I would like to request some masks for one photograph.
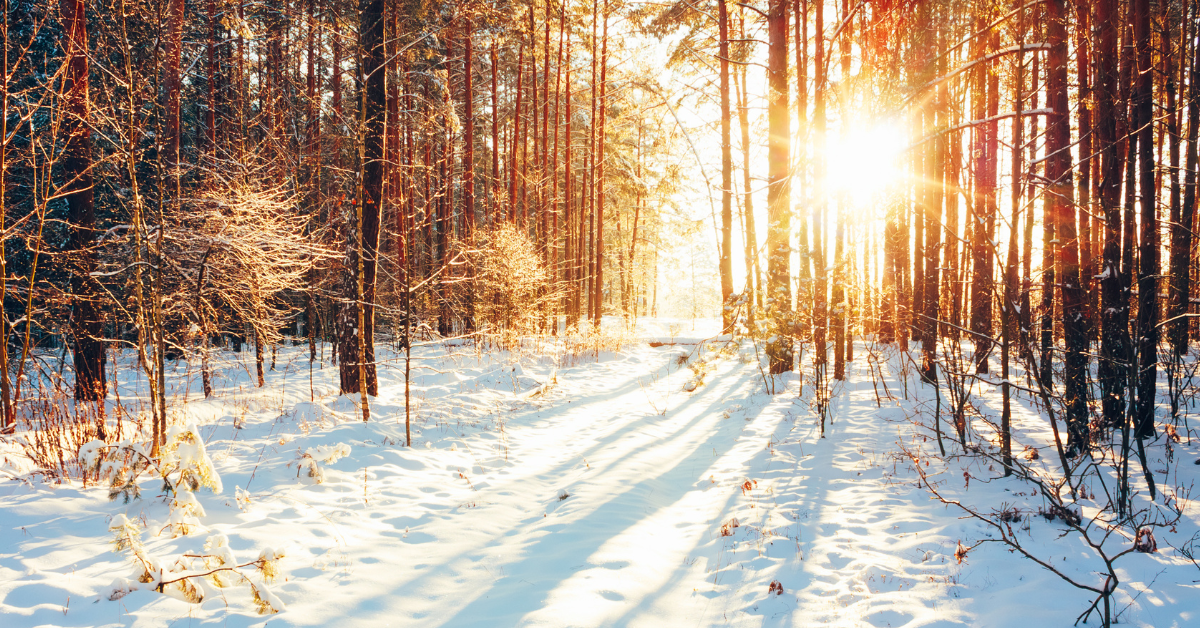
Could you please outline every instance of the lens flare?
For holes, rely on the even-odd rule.
[[[827,155],[827,184],[832,194],[848,194],[855,204],[863,204],[900,181],[903,176],[900,158],[907,144],[907,136],[897,124],[880,123],[870,127],[853,130],[840,137],[831,137]]]

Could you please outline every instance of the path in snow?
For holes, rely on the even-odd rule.
[[[791,393],[765,396],[758,371],[744,362],[723,359],[695,393],[680,392],[689,372],[671,364],[678,350],[666,349],[560,371],[551,393],[506,417],[505,445],[494,440],[489,448],[463,441],[470,465],[446,465],[438,455],[390,476],[386,465],[370,467],[383,481],[383,492],[409,492],[407,514],[377,510],[355,525],[359,532],[391,541],[370,549],[379,561],[351,548],[355,579],[374,585],[339,592],[335,605],[326,600],[298,614],[314,624],[352,613],[358,623],[467,626],[849,625],[924,625],[961,614],[945,611],[946,539],[932,536],[927,495],[888,483],[881,455],[897,430],[880,416],[870,388],[848,391],[836,423],[818,444],[808,408]],[[768,582],[781,579],[787,595],[768,595]],[[721,528],[734,517],[742,524],[723,537]],[[747,480],[758,483],[744,493],[740,487]]]
[[[507,418],[507,462],[503,450],[475,451],[470,480],[476,491],[446,491],[424,503],[425,516],[388,518],[378,523],[404,530],[393,556],[408,568],[398,572],[390,559],[377,564],[378,574],[355,574],[370,580],[387,578],[390,594],[374,613],[355,612],[360,621],[406,618],[402,625],[603,625],[672,622],[678,610],[673,596],[702,585],[711,566],[694,559],[694,549],[719,529],[717,522],[748,472],[746,463],[766,445],[766,438],[738,440],[745,421],[727,418],[724,409],[759,386],[752,373],[733,362],[721,362],[696,394],[679,390],[690,372],[669,364],[677,352],[660,350],[650,362],[624,359],[560,371],[557,385],[537,407],[521,410]],[[436,485],[448,481],[440,468],[435,479],[405,478],[405,483]],[[369,606],[379,592],[364,589],[361,602]]]
[[[224,496],[201,493],[207,531],[225,533],[238,557],[252,557],[264,547],[286,546],[288,580],[273,588],[289,607],[281,615],[257,616],[245,591],[233,590],[195,606],[149,591],[136,591],[113,603],[107,600],[112,578],[129,574],[127,558],[110,552],[107,522],[117,511],[146,524],[146,551],[165,561],[202,548],[204,535],[176,538],[158,533],[168,515],[152,481],[144,482],[144,499],[126,505],[106,502],[104,488],[9,483],[0,500],[0,622],[7,626],[431,626],[905,626],[1010,626],[1020,622],[1022,604],[1037,604],[1047,625],[1068,625],[1088,601],[1074,589],[1001,548],[975,550],[961,566],[954,558],[956,543],[983,539],[985,531],[915,487],[915,475],[896,444],[934,449],[926,428],[909,423],[905,414],[925,402],[877,399],[861,344],[846,383],[839,385],[825,439],[820,437],[808,400],[797,396],[797,375],[786,375],[779,395],[766,395],[752,346],[711,361],[704,385],[689,394],[682,389],[692,373],[676,360],[691,344],[653,348],[641,344],[557,371],[556,383],[533,395],[553,372],[548,357],[527,358],[515,373],[511,355],[423,348],[424,374],[414,382],[416,447],[403,447],[403,372],[389,352],[369,424],[358,421],[353,398],[334,396],[336,368],[316,369],[311,383],[303,348],[282,348],[280,369],[264,389],[255,389],[232,367],[220,398],[177,405],[201,427],[226,488]],[[1036,517],[1023,537],[1078,578],[1093,578],[1095,565],[1076,539]],[[968,499],[991,508],[1009,502],[1032,514],[1040,505],[1026,484],[995,479],[999,473],[973,458]],[[1142,595],[1143,604],[1126,616],[1143,625],[1174,625],[1195,588],[1179,579]],[[298,477],[296,455],[307,447],[349,443],[351,455],[326,467],[323,485]],[[1129,560],[1122,590],[1143,591],[1172,559],[1161,554]],[[1022,404],[1013,431],[1044,447],[1046,423]],[[961,468],[942,478],[962,489]],[[900,397],[896,374],[888,373],[890,391]]]

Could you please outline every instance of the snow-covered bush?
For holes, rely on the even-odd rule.
[[[168,430],[165,443],[156,462],[144,446],[129,439],[111,444],[98,439],[86,443],[79,449],[79,460],[84,469],[99,481],[110,484],[110,499],[124,496],[126,502],[141,495],[136,480],[145,471],[154,469],[164,481],[164,489],[175,496],[175,506],[199,507],[194,498],[180,497],[180,491],[192,492],[202,488],[208,488],[219,494],[223,489],[222,483],[205,448],[203,440],[195,424],[186,427],[174,426]],[[202,509],[195,513],[203,517]]]
[[[297,463],[298,475],[303,472],[317,484],[323,483],[325,479],[324,471],[318,463],[331,464],[343,457],[348,456],[351,450],[350,446],[344,443],[339,443],[335,445],[326,445],[309,448],[300,454]]]
[[[140,497],[140,489],[137,481],[140,474],[153,467],[155,463],[142,444],[127,440],[112,444],[97,439],[84,444],[79,451],[79,461],[86,474],[92,476],[99,482],[109,484],[109,499],[114,500],[122,496],[125,503]]]
[[[285,557],[283,552],[270,548],[262,550],[256,559],[238,564],[226,535],[219,533],[208,536],[201,554],[184,553],[169,565],[149,555],[141,541],[141,529],[123,514],[117,514],[110,525],[115,553],[129,553],[134,568],[128,577],[117,577],[109,587],[108,600],[117,600],[135,590],[153,590],[190,603],[198,603],[224,589],[244,584],[249,586],[253,600],[260,614],[278,613],[286,606],[265,584],[277,580],[283,575],[278,562]],[[246,573],[248,569],[254,569],[255,579]]]
[[[508,346],[520,336],[538,332],[539,323],[544,320],[544,307],[559,297],[549,288],[550,281],[537,247],[523,230],[506,223],[490,231],[480,232],[477,237],[476,245],[467,256],[474,270],[474,281],[469,288],[473,291],[475,320],[477,325],[493,329],[501,334],[501,342]]]
[[[165,445],[160,449],[160,462],[164,479],[169,481],[168,489],[177,493],[181,490],[195,491],[205,486],[217,494],[222,493],[223,485],[206,451],[203,440],[195,424],[190,424],[186,427],[172,426],[167,432]],[[171,481],[169,477],[173,473],[177,474],[175,480]]]
[[[205,510],[193,492],[207,487],[215,493],[222,492],[223,486],[196,426],[192,424],[185,427],[174,426],[167,431],[166,444],[162,447],[157,461],[151,458],[144,445],[129,440],[110,445],[100,440],[93,440],[80,448],[79,459],[84,468],[101,482],[108,483],[110,501],[123,496],[125,503],[140,496],[139,475],[152,469],[164,480],[163,490],[170,495],[170,514],[167,525],[176,535],[190,535],[202,527],[199,519],[205,515]]]

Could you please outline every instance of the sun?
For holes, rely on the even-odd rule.
[[[829,135],[826,183],[831,193],[848,194],[856,205],[868,202],[879,193],[885,191],[901,180],[903,176],[901,157],[908,143],[903,129],[893,123],[878,123],[871,126],[852,130],[843,136]]]

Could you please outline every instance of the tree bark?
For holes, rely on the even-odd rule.
[[[774,324],[773,339],[767,346],[770,373],[779,374],[793,370],[793,335],[790,276],[790,148],[791,136],[788,100],[788,0],[771,0],[768,13],[768,192],[767,202],[769,219],[767,238],[769,306]]]
[[[1117,141],[1116,110],[1118,91],[1117,9],[1115,0],[1094,0],[1099,38],[1096,53],[1096,138],[1101,158],[1101,174],[1099,203],[1105,222],[1103,257],[1103,268],[1100,273],[1102,325],[1101,354],[1098,366],[1102,411],[1106,426],[1116,426],[1120,423],[1124,404],[1124,362],[1127,350],[1127,302],[1122,300],[1121,230],[1120,195],[1123,162]]]
[[[106,398],[105,350],[103,339],[104,318],[98,302],[102,291],[92,275],[96,268],[96,258],[93,248],[96,235],[91,148],[88,47],[86,0],[60,0],[60,6],[66,38],[62,136],[64,140],[63,176],[66,182],[64,192],[68,205],[70,232],[68,248],[72,253],[71,291],[73,295],[72,334],[74,338],[75,400],[96,402]]]
[[[602,315],[603,287],[605,180],[605,140],[608,103],[607,75],[608,67],[607,61],[609,13],[609,2],[605,0],[603,12],[603,24],[600,60],[600,96],[598,122],[596,181],[595,240],[595,264],[593,325],[595,329],[599,329]]]
[[[377,259],[384,175],[384,141],[386,117],[386,80],[384,46],[384,0],[362,0],[360,6],[362,22],[360,40],[364,93],[362,99],[363,136],[360,190],[356,245],[350,252],[348,267],[356,272],[355,284],[361,284],[361,291],[355,285],[346,296],[347,301],[343,306],[360,310],[358,316],[346,315],[338,318],[344,327],[356,318],[361,320],[352,334],[358,342],[340,343],[340,387],[342,394],[362,393],[365,378],[365,394],[378,395],[378,386],[373,341]],[[368,415],[364,403],[364,421]]]
[[[975,157],[975,192],[972,199],[971,245],[972,269],[970,326],[974,347],[974,360],[977,373],[987,373],[989,369],[987,358],[991,351],[993,280],[992,252],[989,234],[994,228],[994,215],[990,214],[988,197],[991,192],[988,183],[989,153],[989,127],[985,124],[972,128],[972,151]],[[973,119],[987,118],[988,84],[986,67],[982,64],[975,70],[972,88]],[[988,53],[989,38],[986,43],[976,46],[976,59]],[[977,27],[982,26],[984,18],[978,17],[975,22]]]
[[[1138,271],[1138,326],[1139,386],[1136,411],[1136,437],[1140,440],[1154,436],[1154,411],[1157,368],[1158,320],[1158,281],[1160,270],[1160,254],[1156,195],[1153,135],[1154,121],[1153,78],[1150,5],[1149,0],[1135,0],[1134,36],[1137,55],[1137,74],[1132,101],[1136,123],[1130,130],[1137,133],[1139,199],[1141,223]],[[1152,499],[1155,491],[1152,483],[1150,489]]]
[[[732,322],[732,308],[731,299],[733,292],[732,263],[732,165],[729,56],[729,21],[726,0],[718,0],[720,84],[722,181],[721,198],[721,249],[719,253],[719,261],[722,313],[722,329],[728,329]]]
[[[1046,165],[1048,216],[1059,240],[1057,252],[1062,275],[1060,284],[1065,342],[1065,412],[1068,429],[1068,447],[1081,452],[1088,447],[1087,376],[1087,353],[1088,337],[1084,294],[1080,281],[1080,246],[1076,230],[1068,86],[1066,25],[1066,0],[1048,0],[1046,37],[1050,48],[1047,60],[1047,80],[1048,102],[1053,112],[1048,118],[1047,139],[1048,159]],[[1043,369],[1050,361],[1050,355],[1043,344]]]
[[[1192,229],[1196,222],[1196,200],[1197,170],[1200,153],[1197,148],[1200,108],[1200,46],[1193,44],[1188,83],[1188,105],[1187,109],[1188,131],[1182,202],[1179,217],[1173,217],[1170,261],[1171,297],[1168,318],[1173,320],[1169,328],[1172,347],[1178,357],[1187,353],[1189,320],[1182,317],[1189,312],[1188,302],[1191,291],[1191,281],[1189,265],[1194,238]],[[1180,62],[1186,66],[1188,61],[1184,59]]]

